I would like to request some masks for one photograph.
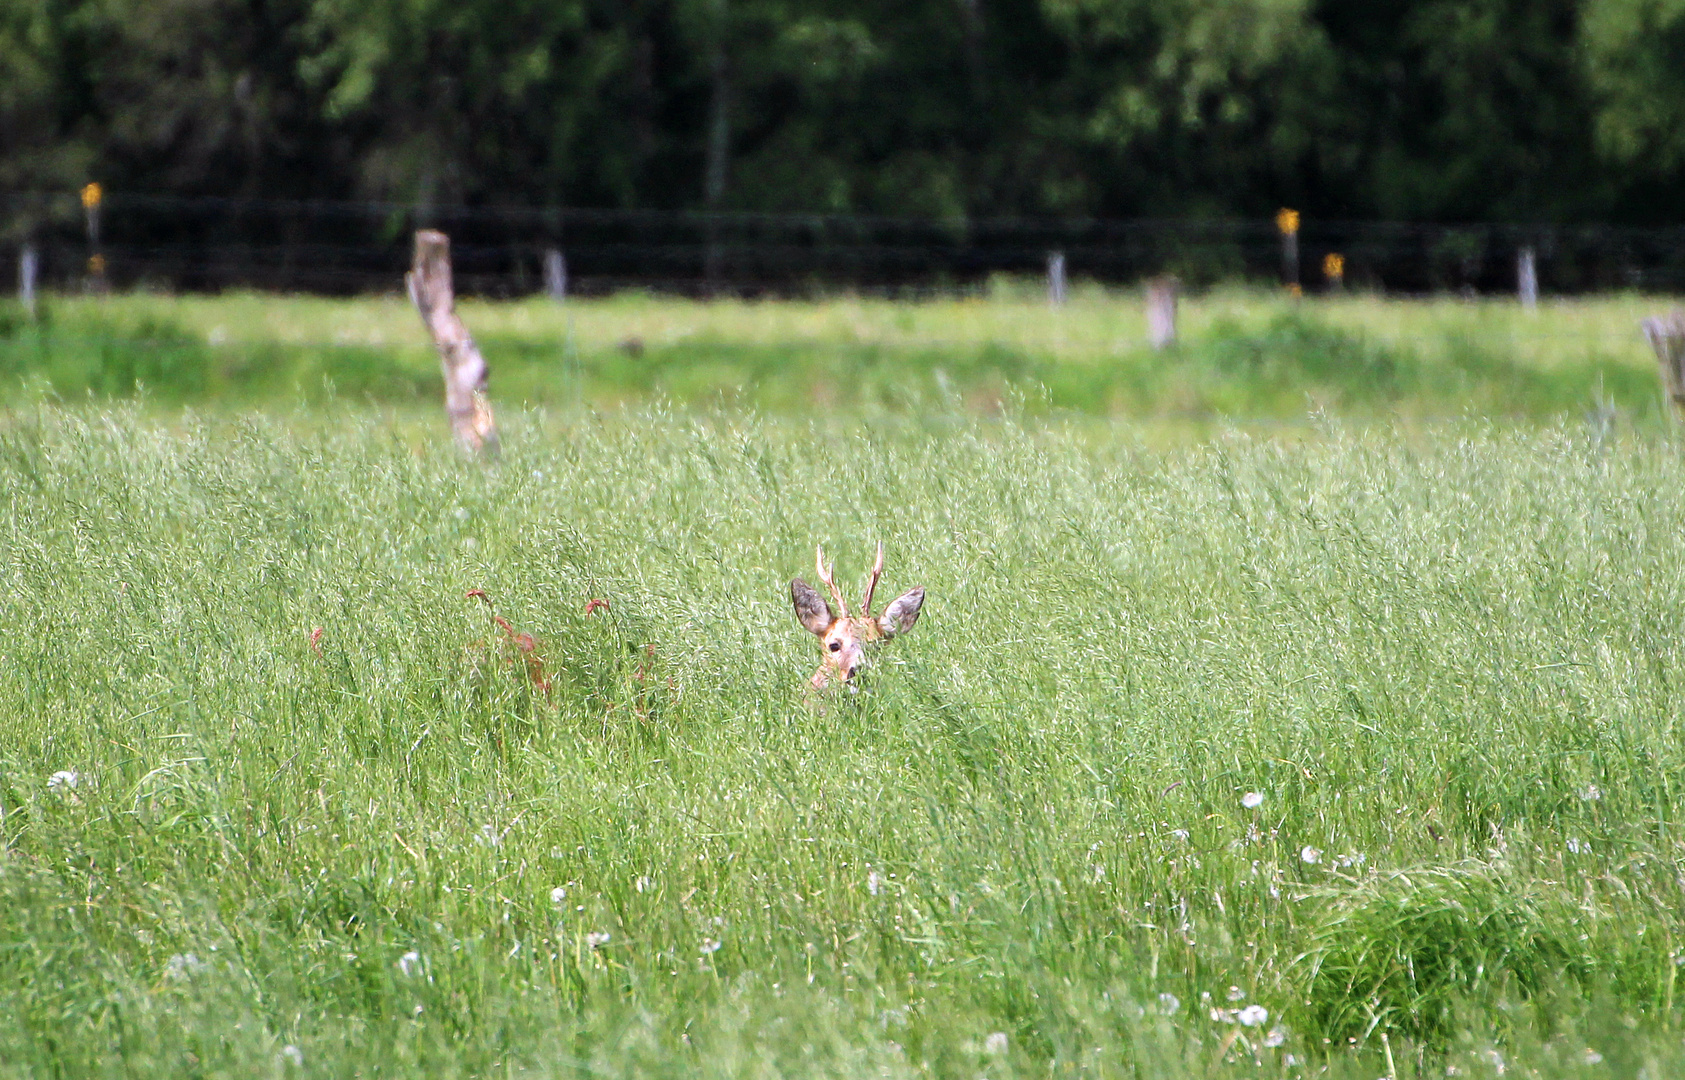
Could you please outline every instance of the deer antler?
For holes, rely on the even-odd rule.
[[[816,545],[816,572],[819,578],[827,587],[838,608],[838,615],[843,618],[848,618],[847,606],[841,591],[834,582],[833,574],[834,564],[827,566],[823,556],[822,545]]]
[[[873,595],[884,565],[883,546],[880,538],[877,544],[877,548],[875,562],[865,589],[862,605],[862,616],[869,618],[871,614],[871,607]]]

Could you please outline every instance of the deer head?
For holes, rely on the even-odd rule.
[[[834,565],[825,563],[822,547],[816,547],[816,569],[819,579],[829,590],[835,607],[799,577],[791,582],[791,596],[796,615],[806,629],[821,639],[825,652],[825,660],[810,681],[814,689],[823,689],[834,675],[846,684],[852,680],[865,665],[865,646],[891,638],[911,628],[919,616],[924,598],[923,587],[909,590],[891,603],[880,617],[871,613],[872,596],[884,566],[882,541],[877,546],[876,559],[864,592],[860,616],[851,616],[844,598],[833,577]]]

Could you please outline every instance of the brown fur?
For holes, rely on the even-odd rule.
[[[825,650],[824,660],[809,683],[815,690],[824,689],[834,677],[846,684],[853,680],[866,665],[866,646],[891,638],[913,626],[922,608],[925,593],[922,587],[910,590],[894,600],[880,617],[870,613],[871,598],[883,565],[882,547],[880,543],[875,565],[865,592],[860,615],[851,616],[820,550],[816,553],[819,578],[830,589],[835,606],[799,577],[791,582],[791,596],[796,615],[804,627],[820,639]]]

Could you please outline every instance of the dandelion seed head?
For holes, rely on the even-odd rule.
[[[593,949],[597,949],[606,944],[611,940],[611,935],[607,932],[598,931],[587,933],[585,940],[588,946]]]
[[[704,938],[700,948],[702,955],[711,955],[716,952],[721,948],[722,944],[718,939],[712,938]]]
[[[283,1047],[281,1051],[281,1056],[288,1060],[296,1067],[302,1067],[304,1060],[302,1052],[296,1045],[288,1044]]]
[[[871,895],[876,896],[880,894],[882,882],[882,879],[875,870],[868,873],[867,884],[868,890]]]
[[[1604,1059],[1600,1053],[1594,1049],[1587,1047],[1584,1053],[1584,1060],[1586,1064],[1593,1065],[1601,1063]]]
[[[1302,862],[1309,864],[1316,864],[1320,859],[1322,854],[1321,850],[1309,845],[1307,845],[1302,848],[1300,855]]]
[[[60,790],[76,788],[79,784],[80,776],[76,770],[61,770],[52,774],[48,779],[47,785],[49,790]]]
[[[1176,838],[1184,842],[1188,841],[1190,836],[1189,830],[1179,828],[1172,830],[1171,835]]]
[[[550,897],[553,904],[558,905],[562,905],[565,901],[567,894],[566,888],[562,886],[557,886],[551,890]]]
[[[1003,1032],[994,1032],[987,1036],[983,1043],[984,1052],[991,1056],[999,1056],[1005,1054],[1009,1046],[1009,1039],[1007,1034]]]
[[[1236,1015],[1235,1019],[1244,1026],[1259,1026],[1267,1022],[1269,1015],[1268,1011],[1261,1006],[1254,1004],[1240,1010]]]
[[[1242,797],[1241,802],[1246,809],[1256,809],[1263,803],[1264,797],[1262,793],[1254,791],[1245,793]]]
[[[1161,1013],[1165,1015],[1173,1015],[1180,1009],[1181,1001],[1177,996],[1171,993],[1166,992],[1158,994],[1158,1001]]]
[[[1234,1002],[1242,1000],[1247,996],[1245,990],[1232,984],[1227,990],[1227,1001]]]
[[[1268,1032],[1263,1041],[1265,1046],[1271,1048],[1282,1046],[1286,1038],[1286,1033],[1284,1029],[1278,1026]]]
[[[411,950],[402,955],[397,962],[398,967],[403,975],[407,977],[413,974],[420,963],[420,954],[416,950]]]

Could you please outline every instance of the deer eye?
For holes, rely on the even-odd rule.
[[[829,650],[834,652],[840,650],[841,646],[840,640],[833,640],[828,643]]]

